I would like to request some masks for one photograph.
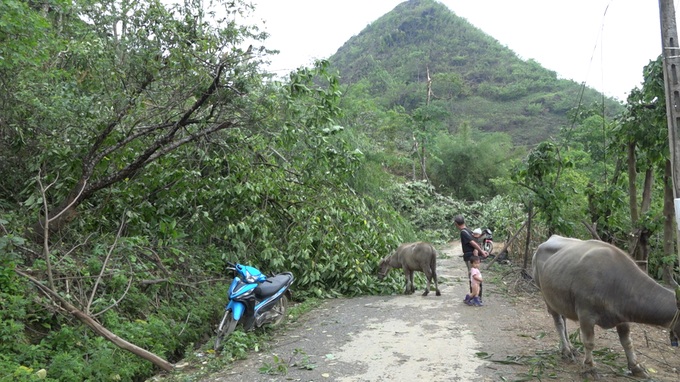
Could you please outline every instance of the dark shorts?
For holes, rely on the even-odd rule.
[[[467,262],[469,262],[471,258],[474,254],[474,252],[463,253],[463,260]]]

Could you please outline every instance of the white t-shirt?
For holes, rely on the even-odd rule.
[[[470,279],[471,283],[473,283],[479,285],[480,282],[475,279],[475,275],[478,275],[481,280],[481,273],[479,269],[477,268],[471,268],[470,275]]]

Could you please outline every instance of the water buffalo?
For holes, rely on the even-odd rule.
[[[543,296],[549,313],[553,316],[554,322],[560,341],[560,349],[564,357],[573,359],[578,354],[569,341],[566,326],[566,319],[578,321],[585,351],[584,372],[597,376],[592,356],[594,345],[594,326],[597,325],[605,329],[615,327],[626,355],[630,371],[636,376],[648,376],[646,370],[637,362],[630,336],[630,322],[661,326],[669,329],[672,344],[680,332],[680,323],[678,319],[680,303],[672,291],[660,285],[640,269],[628,254],[605,242],[594,240],[585,241],[554,235],[538,247],[532,259],[533,277]]]
[[[423,296],[427,296],[429,292],[432,278],[434,280],[436,295],[441,297],[441,293],[438,288],[438,284],[436,270],[436,262],[437,252],[431,244],[424,242],[416,242],[412,243],[405,243],[399,246],[396,251],[382,259],[379,265],[379,279],[383,279],[391,268],[399,268],[403,269],[406,281],[404,294],[410,294],[415,292],[415,287],[413,281],[413,277],[414,271],[423,271],[427,280],[427,284]]]

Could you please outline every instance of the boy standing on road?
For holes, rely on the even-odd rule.
[[[470,259],[471,267],[470,276],[471,292],[468,300],[467,298],[466,304],[472,306],[483,306],[482,302],[480,298],[481,288],[482,281],[483,281],[479,266],[481,262],[480,258],[478,256],[474,256]]]

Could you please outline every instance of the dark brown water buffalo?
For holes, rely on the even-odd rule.
[[[436,295],[441,297],[441,293],[438,288],[438,284],[436,270],[436,262],[437,252],[431,244],[424,242],[415,242],[413,243],[405,243],[399,246],[395,252],[388,256],[382,259],[379,265],[379,279],[383,279],[391,268],[397,268],[403,269],[406,281],[404,294],[410,294],[415,292],[415,287],[413,281],[413,277],[414,271],[423,271],[428,282],[423,296],[427,296],[429,292],[432,278],[434,280]]]
[[[544,298],[549,312],[553,317],[555,326],[560,339],[560,348],[563,356],[573,359],[578,354],[569,341],[566,326],[566,319],[578,321],[585,352],[584,366],[585,372],[597,376],[592,356],[594,345],[594,325],[607,329],[615,326],[627,358],[629,370],[636,376],[648,376],[646,370],[638,364],[630,336],[630,322],[661,326],[669,329],[671,342],[676,341],[680,330],[679,309],[680,301],[672,291],[660,285],[639,268],[627,253],[605,242],[594,240],[585,241],[554,235],[538,247],[532,261],[534,279]]]

